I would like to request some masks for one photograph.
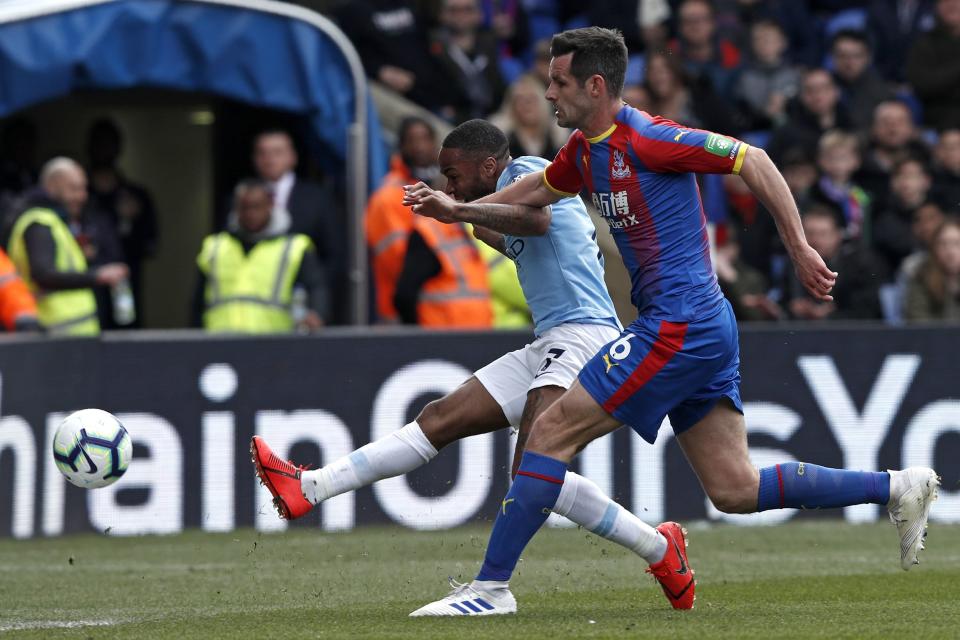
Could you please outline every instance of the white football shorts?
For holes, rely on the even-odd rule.
[[[582,367],[604,346],[620,337],[622,331],[610,325],[566,323],[550,329],[525,347],[506,354],[475,372],[475,376],[501,407],[511,425],[519,426],[528,391],[545,386],[557,386],[566,389],[570,388]]]

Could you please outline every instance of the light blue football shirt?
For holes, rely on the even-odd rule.
[[[580,197],[563,198],[552,206],[552,220],[547,233],[542,236],[517,237],[504,234],[507,255],[515,262],[520,282],[534,321],[534,330],[537,337],[549,329],[564,323],[604,324],[622,330],[604,281],[604,261],[596,240],[596,230]],[[500,176],[497,183],[498,191],[526,175],[544,170],[550,162],[538,157],[522,156],[511,161]]]

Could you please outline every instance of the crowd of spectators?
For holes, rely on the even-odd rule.
[[[950,250],[954,217],[960,213],[960,0],[596,0],[587,4],[556,0],[501,2],[494,0],[379,1],[342,3],[333,13],[357,45],[369,73],[454,125],[469,117],[488,117],[509,133],[512,155],[531,154],[550,158],[569,132],[557,129],[543,96],[548,79],[549,36],[560,29],[593,24],[622,30],[631,53],[624,98],[630,105],[683,124],[735,136],[766,149],[783,171],[797,201],[810,242],[840,275],[833,303],[819,304],[807,298],[797,284],[769,216],[738,179],[704,179],[702,186],[708,218],[717,225],[717,276],[743,320],[885,319],[894,322],[951,317],[956,299]],[[391,65],[448,88],[421,100],[409,84],[398,88],[390,81]],[[404,68],[400,58],[385,52],[406,42],[405,56],[418,56],[418,67]],[[359,32],[356,15],[372,16]],[[489,63],[494,51],[499,64]]]
[[[566,0],[332,0],[324,7],[355,45],[370,79],[452,125],[474,117],[490,119],[507,133],[511,154],[552,157],[570,133],[558,127],[543,93],[549,80],[549,36],[562,29],[593,24],[622,30],[631,53],[624,98],[630,105],[689,126],[717,131],[765,148],[781,169],[799,207],[808,241],[840,275],[832,303],[811,301],[797,284],[770,217],[737,177],[702,177],[705,211],[716,229],[716,267],[720,283],[741,319],[750,321],[870,319],[894,322],[960,318],[960,0],[594,0],[587,4]],[[35,157],[36,133],[26,120],[7,120],[0,141],[0,209],[4,214],[2,243],[40,304],[24,310],[20,326],[82,325],[93,300],[99,328],[138,327],[143,316],[143,263],[156,253],[159,233],[151,194],[117,169],[124,139],[113,121],[99,120],[89,129],[82,166],[63,157],[40,166]],[[220,280],[222,265],[274,264],[272,298],[261,302],[299,309],[290,326],[311,329],[342,321],[347,295],[346,219],[327,188],[298,177],[296,148],[286,132],[268,129],[254,139],[251,152],[253,179],[237,186],[227,224],[198,247],[198,281],[191,317],[195,325],[223,327],[232,315],[212,311],[229,291],[246,301],[266,294],[268,281],[244,285]],[[437,135],[431,118],[407,118],[401,126],[391,172],[370,200],[366,222],[372,269],[375,322],[514,327],[530,321],[510,277],[502,278],[499,257],[484,254],[467,228],[436,227],[398,206],[400,186],[419,180],[442,185],[436,161]],[[454,293],[470,292],[453,312],[429,300],[449,301]],[[85,314],[65,313],[63,299],[80,305]]]

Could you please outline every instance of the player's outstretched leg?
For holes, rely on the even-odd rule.
[[[508,426],[501,408],[474,376],[446,396],[427,405],[415,420],[397,431],[368,444],[318,469],[309,471],[290,462],[281,460],[271,452],[261,437],[253,437],[251,452],[258,477],[270,491],[280,516],[285,519],[295,519],[307,514],[313,507],[330,498],[384,479],[408,473],[431,461],[443,446],[464,437],[489,432]]]
[[[906,570],[918,562],[917,553],[922,550],[926,524],[931,504],[937,497],[938,477],[932,469],[915,467],[901,471],[873,472],[830,468],[803,462],[788,462],[756,470],[749,459],[743,416],[723,401],[716,404],[700,422],[678,435],[678,441],[711,500],[722,512],[749,513],[781,508],[810,509],[840,508],[860,504],[879,504],[888,507],[891,519],[897,526],[901,542],[901,566]]]
[[[510,578],[522,551],[553,509],[555,510],[567,472],[567,461],[587,443],[618,428],[620,423],[606,414],[576,382],[573,387],[537,419],[531,434],[527,450],[523,455],[516,479],[498,511],[481,571],[470,585],[474,592],[491,597],[498,596],[510,604],[499,613],[513,613],[517,608],[511,594],[507,599]],[[667,565],[660,565],[671,553],[668,534],[674,535],[674,528],[665,522],[655,539],[662,538],[668,542],[666,555],[661,555],[651,568],[658,581],[670,577],[669,587],[676,593],[686,589],[678,599],[671,600],[672,605],[687,608],[693,604],[694,583],[677,588],[674,579],[662,571],[665,566],[687,573],[689,566],[685,555],[667,560]],[[412,612],[412,616],[448,615],[452,600],[449,596]],[[677,526],[676,533],[679,537],[676,554],[685,553],[686,544]],[[476,615],[471,611],[458,615]],[[618,512],[611,510],[612,518]]]

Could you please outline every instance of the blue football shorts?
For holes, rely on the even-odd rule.
[[[653,443],[664,417],[668,415],[675,433],[679,434],[697,423],[725,396],[741,414],[738,331],[732,308],[725,300],[721,311],[709,318],[688,323],[680,323],[640,317],[590,359],[578,375],[581,385],[607,413],[631,427],[646,441]]]

